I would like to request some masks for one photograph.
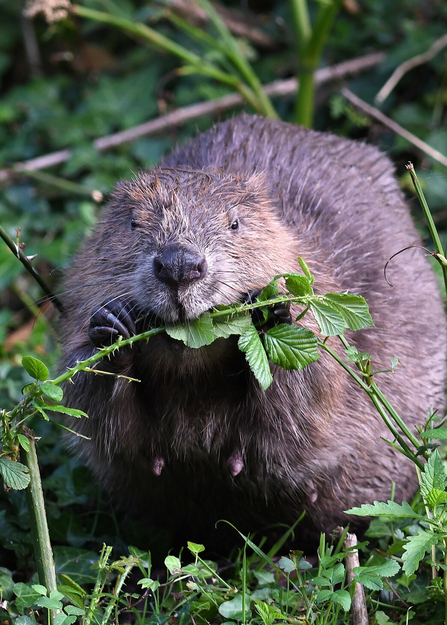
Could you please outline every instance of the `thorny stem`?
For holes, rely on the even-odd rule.
[[[4,229],[0,225],[0,236],[11,250],[13,253],[21,262],[27,270],[38,283],[55,306],[62,312],[63,306],[61,302],[49,287],[34,267],[28,258]]]

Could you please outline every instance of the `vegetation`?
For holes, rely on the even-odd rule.
[[[293,120],[298,110],[301,122],[355,137],[366,137],[393,155],[404,187],[410,189],[411,182],[402,165],[410,158],[415,163],[441,236],[436,241],[437,258],[443,263],[443,226],[447,180],[444,166],[417,151],[408,141],[373,122],[340,95],[338,84],[323,85],[314,98],[315,67],[359,57],[366,51],[386,51],[384,61],[348,80],[349,89],[371,103],[392,71],[442,39],[447,21],[447,6],[441,1],[346,3],[264,2],[236,16],[245,33],[235,32],[231,19],[236,3],[227,3],[224,17],[206,0],[198,2],[205,19],[172,8],[174,3],[87,1],[74,5],[65,18],[48,24],[41,18],[21,18],[18,2],[1,0],[4,18],[0,31],[1,153],[5,169],[1,171],[1,227],[31,256],[38,254],[32,264],[57,291],[57,280],[83,236],[95,222],[99,206],[117,178],[130,177],[134,170],[154,164],[171,144],[212,123],[212,105],[205,114],[154,137],[140,136],[132,142],[118,141],[110,152],[98,145],[98,138],[130,129],[157,116],[237,92],[244,102],[232,106]],[[322,536],[316,568],[298,551],[284,557],[283,541],[264,554],[261,540],[246,539],[246,547],[225,567],[202,558],[202,546],[191,544],[180,557],[168,554],[168,538],[147,528],[134,527],[128,518],[118,520],[81,465],[61,449],[61,430],[50,422],[46,413],[49,401],[63,404],[57,362],[56,314],[42,298],[42,290],[5,245],[0,245],[0,399],[3,440],[0,469],[9,490],[0,497],[0,620],[24,625],[47,618],[59,624],[125,621],[131,612],[138,622],[250,622],[268,625],[276,621],[329,623],[348,622],[354,585],[348,580],[343,535],[331,545]],[[362,566],[355,569],[356,579],[366,588],[368,611],[373,622],[444,623],[447,603],[446,474],[436,446],[447,434],[431,414],[420,437],[396,438],[403,451],[414,459],[421,480],[421,493],[409,504],[367,502],[353,513],[375,517],[367,534],[370,545],[362,544]],[[445,48],[404,75],[381,106],[382,111],[442,153],[447,155]],[[34,554],[36,524],[29,516],[23,490],[36,472],[33,435],[22,427],[25,418],[34,431],[45,493],[46,512],[57,575],[57,589],[51,564]],[[303,276],[289,276],[290,297],[305,298],[325,335],[339,335],[352,319],[336,295],[328,305],[338,313],[338,326],[333,328],[312,297],[312,279],[303,263]],[[268,386],[268,369],[259,364],[258,333],[251,330],[248,307],[238,309],[238,333],[261,383]],[[368,357],[347,351],[360,370],[357,377],[395,429],[392,398],[384,398],[373,382]],[[296,104],[293,96],[268,99],[259,86],[298,74],[303,85]],[[53,167],[24,172],[21,162],[68,149]],[[295,349],[296,368],[318,356],[315,337],[305,336],[306,348]],[[177,336],[180,340],[196,342],[223,325],[207,318],[194,336]],[[269,358],[282,358],[277,342],[297,340],[271,333]],[[276,297],[274,282],[264,297]],[[362,324],[368,323],[367,314],[360,305]]]

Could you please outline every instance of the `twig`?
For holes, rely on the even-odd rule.
[[[225,111],[233,109],[243,104],[243,98],[236,92],[223,97],[181,108],[145,123],[123,131],[99,138],[93,141],[93,146],[100,152],[106,151],[124,143],[132,142],[144,137],[152,136],[175,127],[181,126],[187,122],[209,114],[217,115]],[[348,75],[355,74],[379,65],[385,58],[385,53],[379,52],[367,55],[326,68],[319,69],[315,75],[316,84],[320,85],[328,82],[342,79]],[[73,150],[69,148],[17,163],[10,168],[0,170],[0,181],[4,181],[14,176],[15,173],[25,173],[29,170],[39,170],[62,164],[70,159]],[[265,93],[273,97],[285,97],[295,94],[298,88],[298,84],[295,78],[272,82],[264,88]]]
[[[61,313],[63,309],[62,303],[52,291],[34,267],[27,256],[23,252],[18,245],[14,242],[6,231],[0,226],[0,236],[5,242],[14,254],[22,263],[27,270],[38,283],[45,293]]]
[[[375,102],[378,106],[386,99],[397,84],[405,74],[412,69],[420,65],[429,61],[437,55],[443,48],[447,46],[447,34],[446,34],[435,41],[430,48],[426,52],[409,59],[396,68],[396,69],[377,94],[375,98]]]
[[[352,598],[351,611],[354,625],[368,625],[369,622],[368,618],[364,588],[362,584],[356,582],[354,593]],[[353,569],[360,566],[359,558],[357,549],[351,549],[346,555],[346,570],[347,580],[350,585],[354,581],[355,577]],[[344,543],[344,548],[347,549],[357,546],[357,535],[349,533],[346,536]]]
[[[377,120],[397,134],[401,136],[429,156],[446,167],[447,167],[447,157],[395,122],[376,108],[370,105],[351,92],[348,88],[343,88],[341,92],[344,97],[348,100],[356,107]]]

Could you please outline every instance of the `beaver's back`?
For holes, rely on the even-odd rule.
[[[388,368],[391,356],[400,358],[395,374],[379,374],[376,379],[392,403],[411,426],[422,423],[430,405],[442,410],[446,337],[443,308],[434,277],[421,249],[412,249],[394,258],[388,270],[389,286],[383,272],[386,261],[401,248],[421,243],[393,174],[389,160],[372,147],[279,122],[244,115],[218,125],[167,157],[162,166],[120,186],[92,237],[77,256],[65,287],[69,293],[65,318],[64,363],[68,366],[96,351],[87,334],[92,308],[127,297],[135,308],[149,309],[157,297],[159,314],[165,310],[170,287],[158,280],[151,262],[154,255],[193,245],[208,274],[183,290],[194,290],[194,305],[200,310],[200,292],[210,273],[226,269],[207,291],[213,305],[227,303],[230,291],[237,299],[264,285],[276,273],[298,270],[297,256],[302,256],[315,275],[315,292],[349,290],[367,298],[376,327],[348,335],[355,347],[372,355],[374,368]],[[85,410],[91,417],[79,426],[92,442],[76,439],[74,445],[105,487],[118,499],[162,526],[171,527],[184,538],[207,541],[217,519],[225,517],[246,532],[272,522],[292,523],[304,508],[317,531],[347,521],[342,512],[353,505],[389,498],[392,481],[397,481],[396,499],[411,496],[418,484],[412,465],[381,440],[388,432],[368,397],[327,354],[301,371],[285,371],[272,365],[273,385],[264,393],[255,380],[233,338],[196,350],[174,346],[161,336],[134,346],[127,374],[142,381],[138,384],[90,374],[78,375],[66,389],[67,404]],[[233,211],[226,205],[241,197],[242,229],[234,233],[222,216]],[[250,244],[249,249],[238,242],[239,233]],[[333,338],[330,344],[337,350],[338,340]],[[132,231],[132,220],[142,228]]]

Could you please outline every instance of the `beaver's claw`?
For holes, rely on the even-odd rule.
[[[136,333],[136,329],[135,322],[130,307],[124,300],[118,299],[114,299],[94,308],[91,315],[88,335],[91,343],[96,347],[103,347],[111,345],[121,336],[125,339],[129,338]]]

